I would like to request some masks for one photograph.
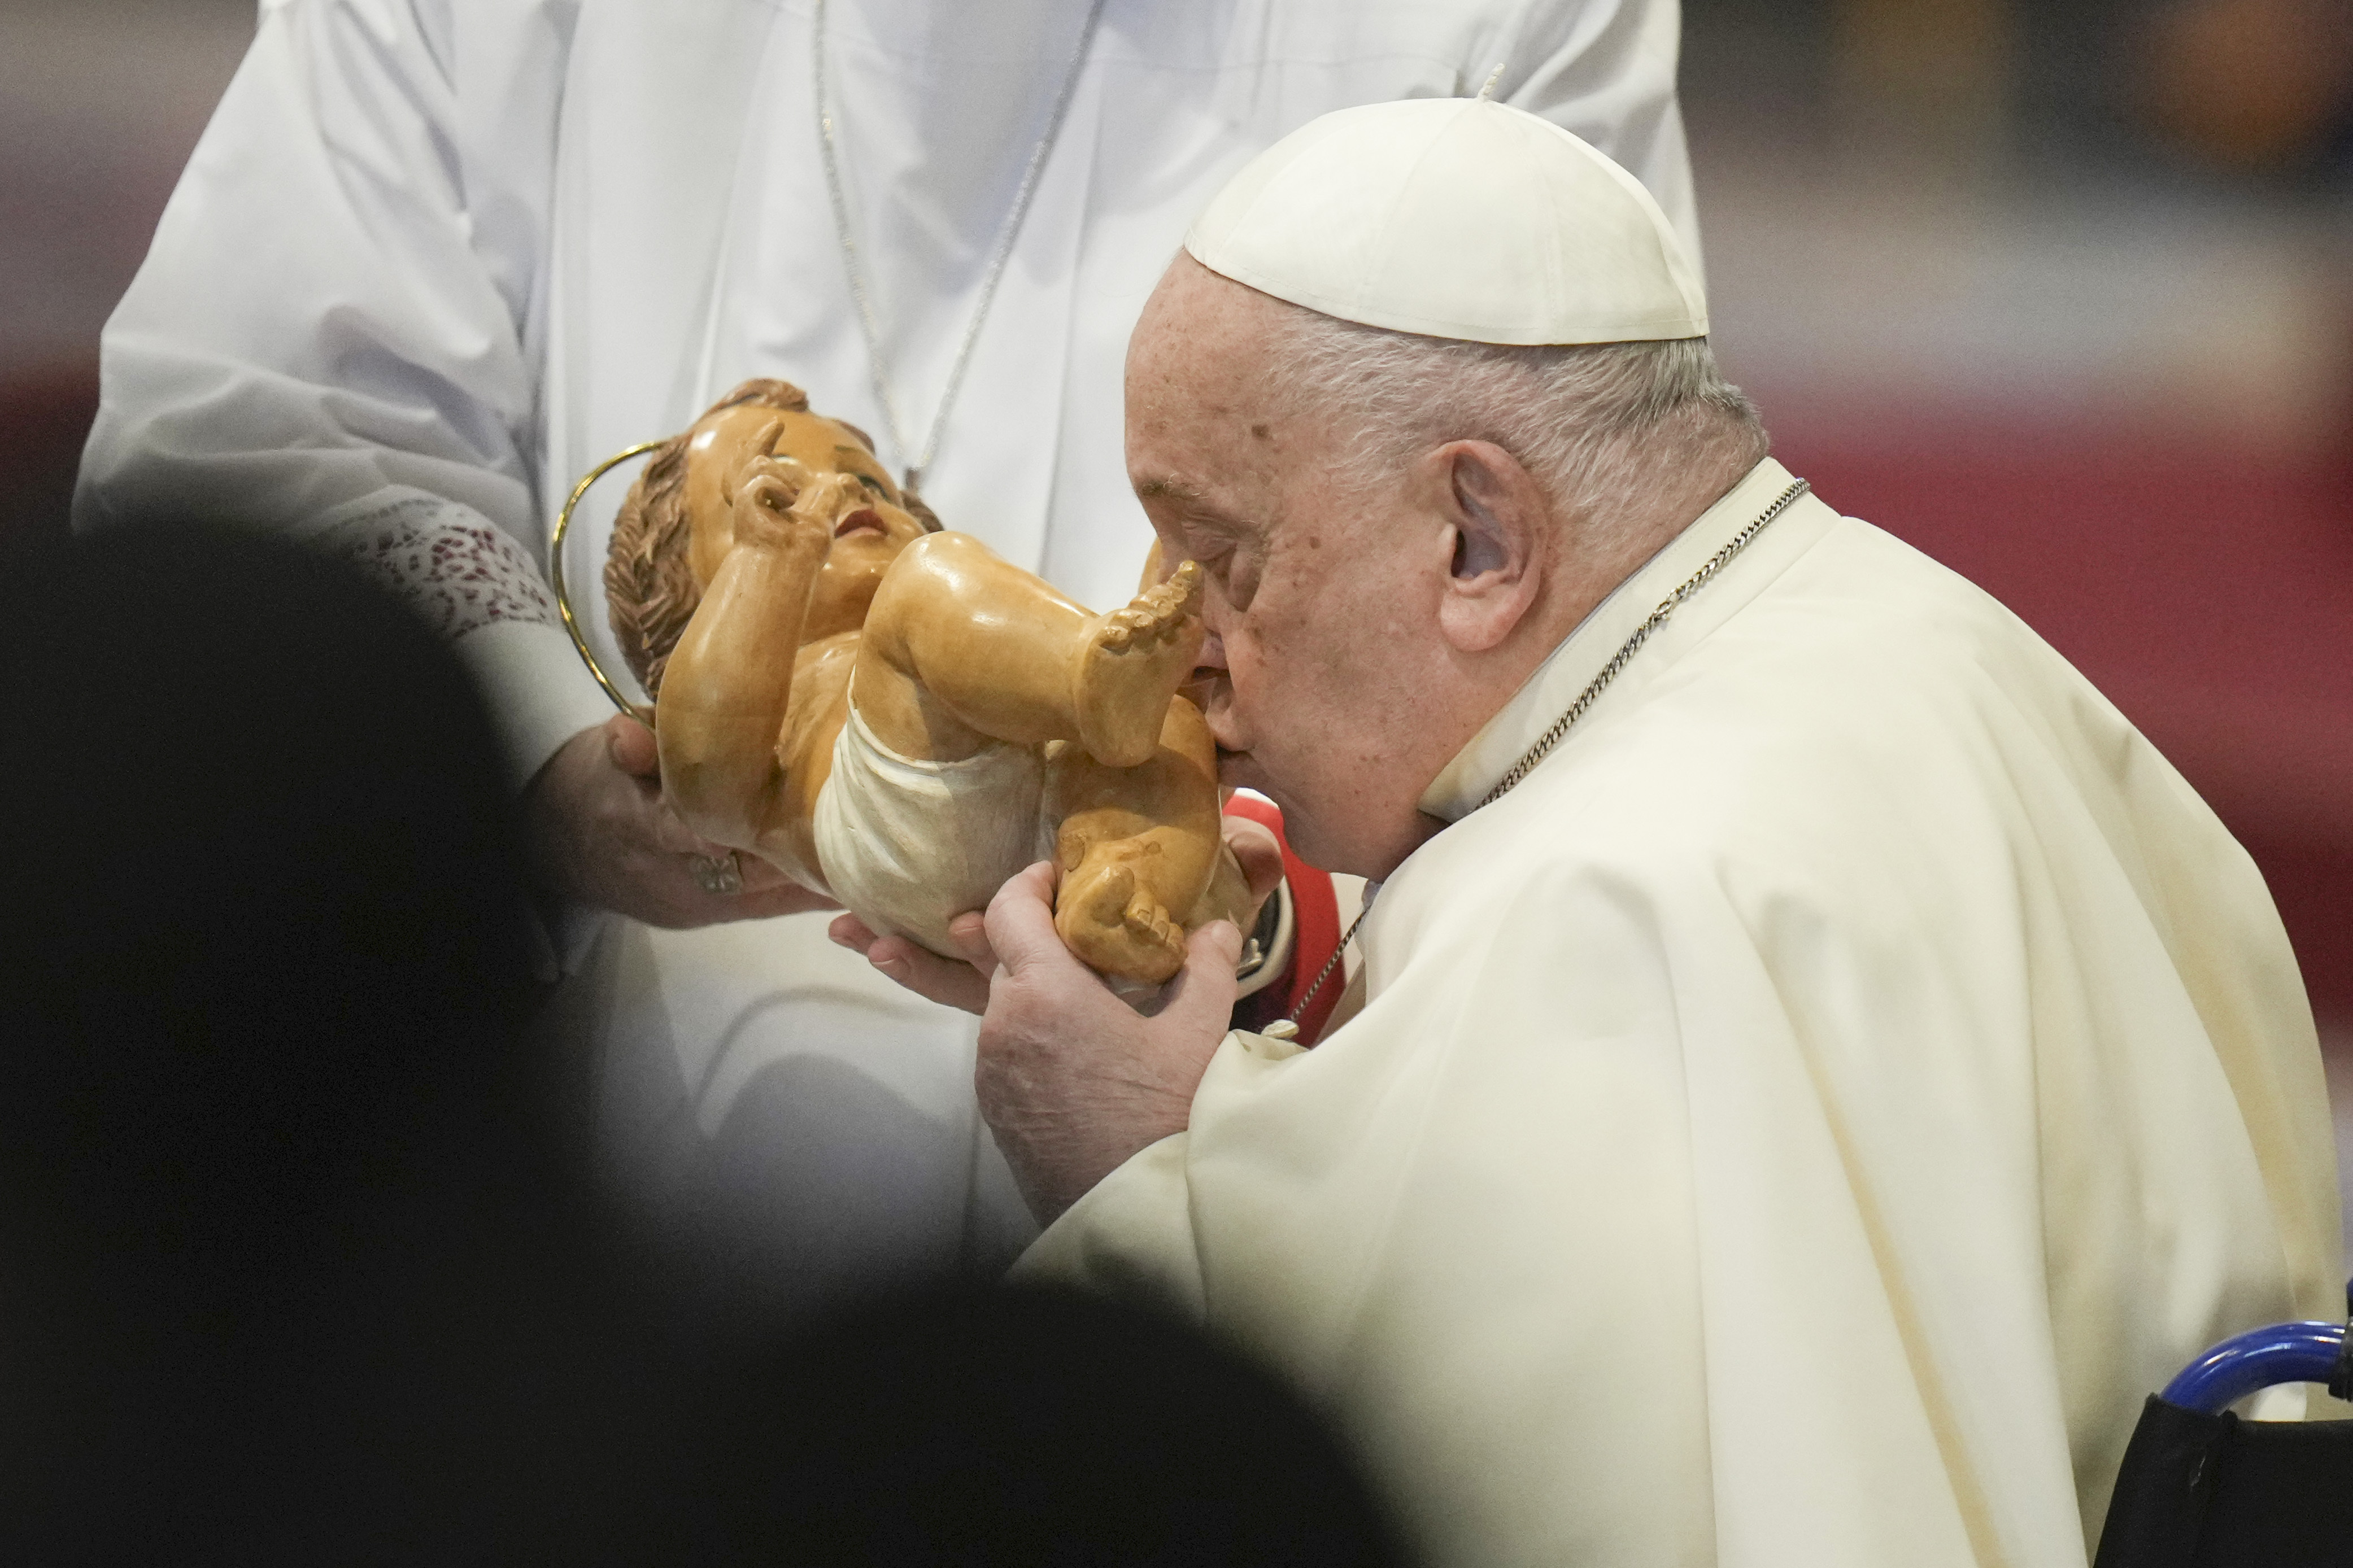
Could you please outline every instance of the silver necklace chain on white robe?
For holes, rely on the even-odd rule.
[[[911,440],[890,382],[873,294],[851,228],[840,172],[826,64],[826,0],[816,0],[813,14],[813,76],[822,163],[837,237],[869,353],[871,384],[904,470],[904,488],[916,490],[935,456],[943,431],[1046,162],[1070,107],[1105,0],[1092,0],[1042,134],[1030,155],[987,262],[977,300],[954,360],[938,405],[919,447]]]
[[[1787,509],[1810,489],[1810,482],[1799,479],[1680,585],[1640,625],[1572,703],[1472,809],[1481,809],[1511,792],[1550,753],[1672,614],[1715,576]],[[1352,922],[1324,966],[1283,1022],[1293,1026],[1285,1037],[1296,1035],[1296,1025],[1342,962],[1348,946],[1369,914],[1369,905]]]

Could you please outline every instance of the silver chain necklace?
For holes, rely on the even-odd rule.
[[[910,438],[885,368],[885,353],[871,289],[851,229],[839,157],[827,68],[826,0],[816,0],[814,10],[813,74],[821,155],[837,237],[869,353],[871,384],[898,457],[906,463],[904,488],[916,490],[935,457],[942,434],[1043,168],[1067,113],[1105,0],[1092,0],[1043,132],[1029,158],[987,265],[979,295],[951,368],[940,402],[919,447]]]
[[[1581,693],[1472,810],[1488,806],[1517,786],[1564,738],[1654,633],[1668,621],[1672,612],[1708,583],[1810,488],[1810,482],[1800,479],[1788,487],[1764,510],[1662,602],[1635,630]],[[1370,911],[1369,906],[1356,916],[1312,984],[1286,1017],[1268,1030],[1281,1039],[1296,1037],[1298,1022],[1335,971]]]

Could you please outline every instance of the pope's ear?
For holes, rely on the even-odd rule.
[[[1431,453],[1442,508],[1452,528],[1451,560],[1440,612],[1441,629],[1448,642],[1462,652],[1482,652],[1504,641],[1535,604],[1542,575],[1541,556],[1550,511],[1541,487],[1513,454],[1487,441],[1456,441]]]

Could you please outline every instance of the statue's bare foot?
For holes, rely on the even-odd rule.
[[[1186,952],[1186,931],[1138,883],[1132,866],[1124,860],[1097,860],[1067,878],[1059,894],[1056,926],[1066,945],[1083,962],[1102,973],[1159,984],[1181,969]]]
[[[1204,636],[1197,611],[1200,590],[1200,568],[1188,560],[1166,581],[1138,595],[1129,605],[1091,620],[1074,675],[1073,700],[1080,742],[1091,756],[1106,766],[1133,767],[1148,761],[1155,752],[1171,696],[1193,670]]]

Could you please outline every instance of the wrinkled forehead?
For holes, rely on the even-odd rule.
[[[1190,520],[1225,529],[1263,531],[1273,526],[1279,496],[1305,478],[1301,465],[1314,461],[1321,435],[1308,411],[1289,405],[1274,361],[1292,307],[1208,271],[1188,256],[1180,256],[1157,288],[1131,343],[1127,382],[1128,455],[1132,484],[1157,521]]]
[[[1195,393],[1241,396],[1267,379],[1266,348],[1284,323],[1284,314],[1299,310],[1209,270],[1180,252],[1148,298],[1131,339],[1128,366],[1130,399],[1180,382]]]

